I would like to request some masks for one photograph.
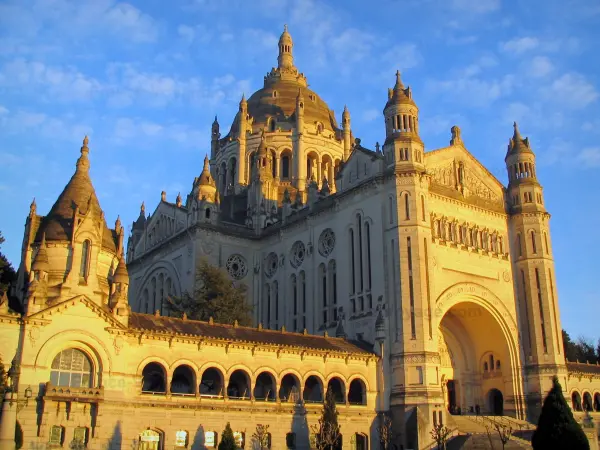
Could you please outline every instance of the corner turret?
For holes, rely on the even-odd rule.
[[[400,72],[396,71],[396,82],[394,88],[388,90],[388,99],[383,112],[385,117],[386,139],[383,147],[388,167],[394,167],[397,172],[424,172],[424,145],[419,136],[418,115],[418,108],[413,99],[410,87],[405,87],[401,79]]]

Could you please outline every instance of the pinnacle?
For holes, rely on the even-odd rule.
[[[394,87],[394,89],[403,89],[404,87],[404,86],[401,79],[401,75],[399,70],[397,70],[396,73],[396,83]]]
[[[77,161],[76,166],[76,171],[82,170],[87,171],[89,168],[89,163],[88,156],[89,150],[88,146],[89,140],[88,136],[86,135],[83,140],[83,144],[80,150],[81,155]]]

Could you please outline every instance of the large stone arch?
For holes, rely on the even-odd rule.
[[[464,409],[479,404],[482,409],[486,406],[485,393],[493,388],[499,389],[508,401],[507,413],[522,417],[524,407],[519,403],[523,393],[521,373],[521,362],[518,337],[518,330],[514,312],[492,292],[484,286],[470,282],[462,282],[449,287],[440,294],[435,303],[435,315],[432,319],[436,329],[448,343],[448,349],[453,348],[455,352],[454,358],[457,363],[452,369],[453,376],[464,391],[457,389],[453,382],[452,386],[448,385],[446,402],[449,406],[454,396],[459,404],[454,404]],[[501,371],[494,371],[484,374],[480,362],[481,355],[491,351],[497,352],[503,358]]]
[[[92,334],[81,330],[66,330],[56,334],[43,343],[38,352],[35,358],[35,365],[36,369],[40,369],[49,370],[55,356],[63,350],[70,348],[75,348],[84,352],[90,358],[93,365],[94,375],[94,383],[100,386],[104,383],[103,374],[110,373],[113,369],[112,359],[108,350],[102,341]]]
[[[173,292],[175,296],[180,296],[182,291],[181,281],[178,273],[174,265],[168,261],[164,260],[152,265],[146,270],[141,282],[136,289],[134,305],[137,305],[140,312],[146,312],[142,310],[143,293],[145,289],[151,289],[150,282],[155,276],[161,273],[166,273],[171,280],[173,288]]]

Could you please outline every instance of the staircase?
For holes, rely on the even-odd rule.
[[[512,428],[513,434],[509,442],[504,446],[504,450],[521,449],[531,449],[531,437],[534,427],[528,422],[505,416],[470,416],[448,416],[448,427],[456,429],[462,434],[448,441],[446,448],[447,450],[490,449],[503,449],[502,444],[499,436],[495,428],[495,424]],[[488,429],[491,431],[488,437]]]

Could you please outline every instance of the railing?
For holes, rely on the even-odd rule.
[[[104,387],[82,387],[60,386],[54,386],[51,382],[47,382],[45,387],[44,398],[53,399],[61,401],[92,402],[96,402],[103,401],[104,397]]]

